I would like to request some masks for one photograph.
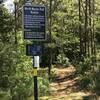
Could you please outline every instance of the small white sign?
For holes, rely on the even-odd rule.
[[[34,67],[39,67],[39,56],[34,56]]]

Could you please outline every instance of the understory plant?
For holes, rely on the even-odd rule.
[[[59,54],[57,57],[57,65],[59,65],[63,67],[68,67],[70,64],[69,60],[66,56],[65,54]]]
[[[87,89],[93,92],[100,94],[99,89],[100,91],[100,83],[99,85],[100,81],[100,77],[97,76],[100,76],[100,66],[97,65],[92,63],[92,59],[88,58],[85,58],[83,61],[79,62],[79,63],[76,68],[77,69],[76,72],[78,76],[79,74],[80,78],[80,84],[82,88]]]
[[[45,78],[41,77],[39,77],[38,80],[38,92],[40,97],[49,95],[49,80]]]

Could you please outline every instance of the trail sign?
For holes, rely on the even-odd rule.
[[[39,45],[33,45],[30,44],[26,45],[26,55],[30,56],[34,56],[39,55],[37,56],[42,55],[43,47]]]
[[[46,38],[46,33],[45,35],[46,31],[46,7],[44,6],[34,5],[36,6],[28,5],[24,5],[23,8],[23,27],[24,39],[32,39],[37,41],[38,40],[45,40]]]

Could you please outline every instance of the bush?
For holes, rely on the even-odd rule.
[[[80,64],[77,64],[76,70],[77,69],[76,73],[79,75],[80,75],[80,83],[82,87],[83,88],[91,90],[91,91],[99,94],[100,96],[100,91],[99,93],[100,89],[100,77],[97,76],[100,76],[100,66],[97,66],[93,64],[92,66],[92,59],[86,58],[82,61],[78,63]]]
[[[49,83],[48,79],[40,77],[38,79],[38,88],[39,96],[45,96],[49,94]]]
[[[62,66],[67,67],[70,65],[69,59],[64,55],[66,54],[59,54],[57,57],[57,64]]]
[[[82,58],[84,59],[77,64],[76,65],[76,74],[80,76],[80,83],[82,88],[89,89],[89,86],[91,82],[91,76],[90,75],[92,62],[90,58]]]
[[[81,88],[89,89],[89,86],[91,82],[91,80],[88,75],[84,74],[85,75],[81,75],[80,78],[80,82]]]
[[[83,74],[87,71],[91,70],[91,67],[92,63],[91,59],[87,58],[84,58],[82,62],[81,60],[76,66],[76,68],[77,72],[76,70],[77,74]]]
[[[98,94],[99,96],[100,94],[100,76],[99,78],[100,74],[100,68],[99,70],[94,72],[95,73],[90,73],[90,79],[92,80],[90,84],[89,85],[90,90]]]
[[[11,97],[9,89],[8,91],[4,91],[0,89],[0,100],[11,100]]]

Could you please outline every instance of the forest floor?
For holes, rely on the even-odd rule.
[[[80,86],[79,81],[79,77],[76,77],[75,74],[75,68],[72,66],[65,68],[53,68],[53,72],[57,75],[56,76],[53,82],[51,82],[50,87],[50,96],[48,97],[43,97],[39,99],[42,100],[100,100],[100,98],[96,98],[95,95],[94,96],[91,92],[87,91],[86,90],[81,88],[83,86]]]

